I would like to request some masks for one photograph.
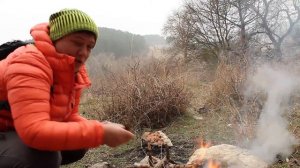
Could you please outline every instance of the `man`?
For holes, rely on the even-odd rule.
[[[3,108],[0,112],[0,167],[15,167],[38,168],[43,167],[56,168],[63,164],[67,164],[79,160],[84,156],[86,149],[96,147],[105,144],[112,147],[115,147],[129,141],[134,135],[125,129],[123,125],[109,122],[101,122],[94,120],[88,120],[78,114],[78,107],[80,100],[80,96],[83,88],[88,87],[90,83],[84,64],[88,58],[94,46],[99,35],[98,28],[92,19],[85,13],[76,9],[65,9],[51,15],[48,23],[42,23],[35,26],[30,31],[35,44],[30,44],[17,49],[4,60],[0,62],[0,100],[3,102],[8,102],[10,108]]]

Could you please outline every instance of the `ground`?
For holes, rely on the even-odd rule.
[[[162,131],[167,135],[174,145],[170,150],[170,158],[177,163],[186,163],[195,150],[198,148],[199,140],[204,139],[211,142],[212,145],[223,144],[230,144],[234,145],[238,144],[238,140],[236,132],[230,119],[232,114],[229,113],[227,109],[220,109],[216,111],[211,111],[203,109],[204,101],[207,96],[210,85],[206,83],[202,83],[191,87],[198,88],[193,90],[197,95],[192,102],[191,106],[186,114],[177,118],[166,127],[158,130]],[[83,159],[73,164],[66,166],[62,166],[65,168],[79,168],[88,167],[96,163],[107,162],[113,167],[120,168],[126,168],[127,166],[131,166],[136,162],[141,161],[146,155],[145,151],[141,148],[141,136],[144,131],[158,131],[156,130],[151,130],[146,130],[139,132],[135,132],[136,138],[129,143],[116,148],[111,148],[104,146],[90,150]],[[289,159],[283,159],[269,168],[293,168],[300,167],[300,147],[296,146],[294,152]],[[291,131],[299,138],[300,132],[300,107],[296,106],[290,118]]]
[[[230,125],[228,120],[225,119],[224,115],[229,115],[225,113],[222,114],[221,111],[213,113],[207,111],[198,113],[196,109],[198,109],[195,104],[202,106],[202,102],[197,102],[190,108],[186,114],[177,118],[165,128],[159,129],[167,135],[172,142],[173,146],[170,150],[170,159],[178,163],[186,163],[189,158],[198,147],[200,139],[205,139],[213,144],[217,144],[224,143],[233,144],[234,142],[233,130]],[[63,167],[87,167],[97,163],[103,162],[107,162],[115,167],[120,168],[124,168],[142,160],[146,155],[145,151],[141,147],[141,140],[140,136],[142,135],[143,131],[138,133],[136,133],[135,139],[128,144],[122,146],[117,148],[111,148],[104,146],[89,151],[85,157],[80,161],[74,164]],[[145,131],[157,131],[155,130],[149,130],[143,130]]]
[[[198,141],[200,137],[205,135],[215,143],[217,143],[225,140],[223,135],[217,134],[208,134],[201,131],[201,127],[205,129],[206,122],[209,121],[204,119],[200,120],[195,117],[188,115],[180,117],[176,122],[174,122],[167,127],[161,130],[172,140],[173,146],[170,150],[170,158],[174,161],[180,163],[186,163],[192,154],[198,147]],[[116,167],[124,167],[132,165],[136,162],[138,162],[143,159],[146,155],[141,146],[141,140],[138,136],[137,138],[129,144],[115,149],[104,147],[99,148],[91,150],[89,152],[81,161],[67,167],[84,167],[89,166],[93,164],[105,161]],[[207,128],[210,130],[217,129],[215,128]],[[227,141],[231,141],[228,138]]]
[[[222,117],[219,115],[213,115],[208,113],[202,115],[202,119],[199,119],[199,116],[197,117],[190,115],[183,116],[179,118],[174,122],[167,127],[161,130],[171,139],[174,146],[170,150],[170,159],[178,163],[186,163],[191,155],[198,147],[198,142],[199,138],[204,137],[208,140],[212,141],[212,145],[217,144],[225,143],[230,144],[234,144],[235,142],[231,127],[225,121],[219,121]],[[96,149],[90,150],[84,158],[80,161],[72,165],[64,166],[65,167],[79,168],[88,167],[94,164],[102,162],[107,162],[113,167],[120,168],[124,168],[127,166],[132,166],[136,162],[141,161],[146,155],[145,151],[142,150],[141,145],[141,140],[138,136],[128,144],[115,149],[104,146]],[[300,152],[300,148],[298,147],[289,159],[289,163],[283,160],[271,166],[270,168],[294,168],[299,167]],[[218,125],[214,124],[217,119],[219,119]],[[206,126],[210,125],[210,127]]]

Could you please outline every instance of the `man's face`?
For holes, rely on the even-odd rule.
[[[54,42],[54,46],[55,46],[57,52],[75,57],[75,72],[78,72],[81,66],[85,63],[89,56],[92,49],[94,48],[96,41],[94,34],[84,31],[79,31],[81,32],[77,32],[69,34]]]

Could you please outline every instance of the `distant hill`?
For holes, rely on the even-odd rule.
[[[158,47],[162,47],[166,45],[166,41],[162,36],[156,35],[145,35],[143,36],[135,34],[125,31],[113,29],[111,28],[101,27],[99,28],[100,34],[99,39],[98,37],[97,43],[93,51],[93,54],[104,53],[114,54],[116,57],[120,57],[133,55],[140,55],[148,52],[149,48],[154,46]]]
[[[160,47],[160,46],[162,47],[167,45],[167,42],[166,41],[162,36],[158,35],[144,35],[143,37],[145,38],[146,42],[147,45],[150,46],[156,46]]]
[[[93,49],[93,54],[104,53],[108,53],[113,54],[117,57],[121,57],[126,56],[135,55],[144,53],[148,51],[148,46],[143,36],[139,35],[137,35],[127,32],[109,28],[101,27],[99,28],[100,34],[99,38],[97,39],[97,43],[94,50]]]

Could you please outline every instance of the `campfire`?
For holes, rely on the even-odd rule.
[[[212,159],[205,159],[203,154],[195,160],[190,162],[186,164],[183,164],[177,163],[171,159],[170,152],[171,149],[173,145],[170,139],[161,131],[158,131],[154,132],[145,132],[142,137],[142,147],[146,154],[145,158],[140,161],[139,163],[136,163],[132,166],[126,168],[221,168],[221,163],[216,160]],[[200,141],[200,149],[202,150],[206,150],[209,146],[210,148],[210,143],[207,143],[203,141]],[[163,157],[159,158],[154,156],[155,151],[160,151]]]
[[[198,167],[202,167],[200,166],[207,168],[221,168],[221,163],[219,161],[212,159],[205,159],[206,152],[207,150],[211,145],[211,143],[209,142],[207,142],[202,139],[201,139],[199,143],[199,149],[204,151],[205,152],[201,153],[199,157],[194,160],[193,160],[191,164],[193,165],[197,165]]]
[[[141,146],[146,156],[139,162],[135,163],[131,166],[127,166],[126,168],[226,168],[230,167],[245,168],[267,168],[268,164],[260,158],[252,154],[249,150],[237,147],[237,146],[225,144],[216,145],[212,146],[209,142],[200,140],[199,144],[199,148],[193,153],[186,164],[178,163],[171,159],[171,152],[173,145],[170,139],[161,131],[154,132],[145,132],[142,137],[142,141]],[[103,163],[92,166],[91,168],[106,168],[110,167],[108,163]]]
[[[193,153],[189,160],[186,164],[178,163],[171,159],[170,152],[172,149],[173,145],[170,139],[161,131],[154,132],[145,132],[142,137],[142,148],[145,152],[145,158],[140,161],[132,166],[126,168],[225,168],[229,167],[254,168],[267,168],[268,164],[256,156],[255,156],[245,149],[240,148],[236,146],[226,144],[216,145],[212,146],[208,141],[200,140],[199,144],[199,148]],[[160,152],[160,157],[153,156],[156,152]]]

